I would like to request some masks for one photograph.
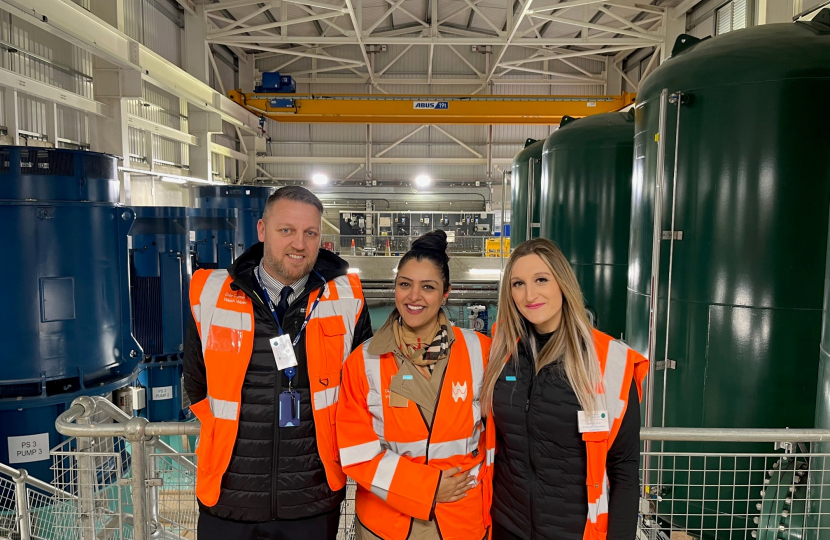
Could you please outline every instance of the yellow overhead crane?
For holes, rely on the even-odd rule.
[[[559,124],[563,116],[580,117],[620,110],[634,102],[635,94],[596,96],[511,95],[454,95],[326,94],[246,93],[230,91],[230,98],[255,114],[281,122],[318,123],[403,124],[511,124],[542,125]]]

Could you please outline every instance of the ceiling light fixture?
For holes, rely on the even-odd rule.
[[[324,185],[328,184],[329,180],[328,176],[324,174],[320,173],[317,173],[312,175],[312,182],[316,185]]]
[[[430,177],[427,175],[420,175],[415,178],[415,182],[418,187],[426,187],[430,185],[432,181]]]

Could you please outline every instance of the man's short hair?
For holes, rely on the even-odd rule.
[[[262,219],[265,219],[269,211],[273,204],[280,200],[286,200],[304,203],[314,206],[318,210],[322,216],[324,209],[322,202],[309,190],[301,186],[286,186],[278,189],[268,197],[265,207],[263,211]]]

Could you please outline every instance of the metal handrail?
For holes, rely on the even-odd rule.
[[[47,493],[56,498],[77,500],[76,496],[53,486],[36,478],[30,477],[25,469],[15,469],[7,465],[0,463],[0,473],[9,476],[12,480],[15,487],[14,491],[15,511],[17,515],[18,529],[20,540],[31,540],[32,536],[31,532],[32,528],[31,513],[28,487],[32,487]]]
[[[61,435],[79,437],[99,437],[103,436],[132,438],[142,438],[146,441],[151,437],[181,435],[198,435],[200,427],[199,422],[173,422],[151,423],[144,418],[138,417],[130,417],[106,398],[94,396],[83,396],[76,399],[70,407],[56,419],[55,428]],[[111,424],[80,424],[76,423],[79,418],[89,418],[96,412],[104,412],[116,422]],[[173,448],[160,441],[154,441],[154,445],[168,452],[176,452]]]
[[[9,477],[15,482],[21,482],[27,485],[54,496],[59,496],[65,499],[72,499],[77,497],[37,478],[29,476],[25,469],[16,469],[6,464],[0,463],[0,473]]]
[[[154,538],[178,538],[159,527],[159,480],[152,457],[158,451],[177,454],[175,450],[160,441],[158,437],[164,435],[197,435],[201,429],[198,422],[175,422],[155,423],[143,418],[133,418],[105,398],[84,396],[75,400],[70,408],[56,419],[57,430],[64,435],[82,438],[121,437],[129,441],[132,447],[132,473],[129,479],[133,503],[131,520],[135,539],[147,540]],[[678,428],[659,428],[640,428],[640,439],[644,441],[671,441],[776,443],[776,449],[789,449],[794,443],[830,441],[830,429]],[[0,473],[10,474],[20,486],[21,477],[39,489],[55,494],[60,491],[36,479],[28,479],[25,474],[0,464]],[[23,540],[30,540],[28,520],[24,517],[19,522]],[[17,497],[20,515],[28,517],[27,507],[19,502],[25,498],[19,486]],[[194,473],[196,466],[194,462],[183,457],[177,463]],[[113,423],[91,423],[98,412],[112,419]],[[645,452],[644,456],[660,458],[662,454]],[[62,497],[81,498],[67,494],[61,493]],[[708,455],[703,452],[692,455]]]
[[[77,399],[69,409],[60,415],[56,421],[56,428],[62,435],[81,437],[93,437],[108,436],[135,439],[140,432],[146,441],[153,437],[177,435],[199,435],[200,427],[199,422],[170,422],[152,423],[143,418],[132,418],[105,398],[84,396]],[[769,429],[747,428],[715,428],[645,427],[640,429],[640,439],[644,441],[688,441],[711,442],[830,442],[830,429]],[[117,422],[112,424],[76,424],[78,418],[91,416],[95,412],[105,412]],[[175,453],[174,449],[159,441],[152,441],[152,445],[166,452]],[[0,465],[0,472],[4,472],[6,466]]]
[[[644,441],[682,441],[705,442],[822,442],[830,441],[830,429],[769,429],[747,428],[640,428],[640,439]]]

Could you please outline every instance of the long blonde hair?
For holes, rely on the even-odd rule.
[[[534,353],[536,374],[545,366],[561,358],[566,377],[583,409],[587,411],[595,411],[597,401],[597,391],[601,384],[601,374],[594,344],[592,327],[585,310],[582,292],[571,266],[556,244],[547,239],[540,238],[527,241],[516,247],[508,260],[502,280],[499,298],[498,313],[488,365],[484,377],[481,399],[484,414],[489,415],[492,409],[494,388],[507,359],[511,357],[513,362],[518,363],[518,342],[528,340]],[[562,291],[562,316],[559,328],[546,345],[537,353],[536,341],[532,332],[528,335],[529,324],[520,313],[512,298],[510,282],[513,266],[521,258],[533,254],[538,255],[548,267]]]

